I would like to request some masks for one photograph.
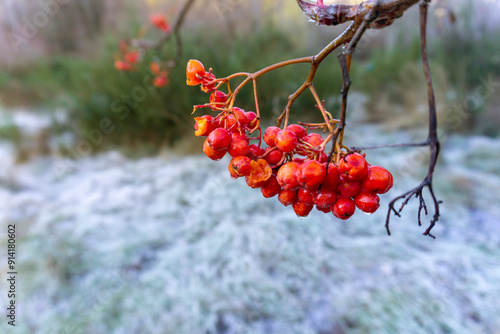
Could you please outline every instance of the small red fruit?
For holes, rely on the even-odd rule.
[[[367,175],[363,181],[362,186],[363,191],[382,194],[387,192],[392,186],[393,180],[392,174],[384,168],[379,166],[369,166]]]
[[[300,185],[304,187],[309,189],[313,189],[317,188],[322,184],[325,179],[326,175],[326,170],[324,164],[321,163],[315,160],[310,160],[303,163],[300,167],[297,172],[297,178]]]
[[[211,93],[210,98],[210,103],[218,107],[222,107],[225,103],[227,100],[227,96],[224,92],[220,91],[215,91]]]
[[[203,147],[203,151],[210,159],[215,160],[219,160],[227,153],[227,149],[217,150],[218,151],[211,149],[213,148],[209,145],[208,140],[205,140]]]
[[[227,150],[229,147],[231,143],[232,139],[231,133],[227,130],[223,128],[218,128],[214,130],[209,134],[207,139],[208,143],[212,149],[216,151],[219,150]]]
[[[373,213],[379,208],[380,204],[379,205],[380,199],[378,195],[364,192],[362,192],[353,198],[356,206],[357,207],[362,211],[366,213]]]
[[[199,84],[203,82],[201,78],[205,76],[205,70],[203,65],[200,61],[192,59],[188,61],[187,67],[186,69],[187,85],[194,86]]]
[[[275,175],[271,175],[271,176],[261,188],[261,192],[265,198],[270,198],[275,196],[279,194],[281,190],[281,187],[278,182]]]
[[[245,126],[247,125],[249,121],[245,111],[237,107],[233,107],[233,112],[241,126]]]
[[[282,151],[274,147],[266,147],[264,155],[265,153],[264,158],[270,165],[274,166],[278,164],[282,161],[284,155]]]
[[[330,207],[320,207],[316,206],[316,208],[319,212],[320,211],[324,213],[328,213],[331,212],[332,208]]]
[[[306,137],[302,139],[304,140],[308,143],[314,148],[321,145],[323,143],[323,139],[321,135],[317,133],[311,133]]]
[[[340,182],[340,177],[339,172],[337,166],[331,163],[330,163],[327,170],[325,179],[322,184],[322,189],[335,189],[338,185]]]
[[[156,87],[160,88],[165,86],[168,84],[169,80],[167,75],[162,75],[160,76],[156,76],[153,80],[153,85]]]
[[[256,120],[257,118],[257,114],[255,112],[251,111],[250,112],[246,112],[246,115],[249,121],[248,123],[248,127],[251,129],[253,129],[255,126],[257,122]]]
[[[343,198],[339,198],[336,202],[331,208],[332,212],[334,216],[340,219],[345,220],[349,219],[355,212],[355,204],[353,200],[351,199]]]
[[[263,136],[263,141],[264,139],[265,143],[271,147],[274,147],[276,144],[276,134],[282,130],[278,127],[274,126],[271,126],[267,128]]]
[[[260,158],[265,152],[265,150],[256,144],[251,144],[249,147],[249,153],[246,155],[253,160]]]
[[[171,31],[170,30],[170,26],[165,16],[161,14],[150,14],[149,18],[153,25],[159,29],[165,32]]]
[[[324,207],[322,208],[330,207],[335,204],[335,203],[337,199],[337,194],[335,191],[326,189],[321,189],[321,190],[316,197],[315,196],[314,203],[319,207]]]
[[[296,134],[294,132],[287,130],[280,130],[276,135],[276,141],[275,143],[277,147],[281,150],[286,153],[292,152],[296,147],[298,143]]]
[[[360,193],[361,189],[361,184],[360,182],[352,181],[348,181],[341,179],[340,183],[337,187],[340,197],[345,198],[351,198],[355,196]]]
[[[242,176],[248,176],[252,170],[251,161],[251,159],[245,156],[237,156],[239,157],[234,157],[230,162],[228,168],[229,171],[231,175],[231,177],[235,179]]]
[[[243,156],[247,155],[249,152],[249,146],[248,142],[245,138],[245,136],[236,133],[232,133],[232,140],[228,150],[228,152],[232,157]]]
[[[277,177],[279,184],[284,188],[282,189],[291,190],[295,189],[299,187],[299,183],[297,178],[296,173],[300,166],[300,164],[296,162],[289,162],[280,167],[278,171]]]
[[[297,215],[299,217],[305,217],[309,215],[314,206],[310,205],[307,204],[299,200],[292,204],[292,206],[294,211]]]
[[[294,132],[297,138],[297,139],[301,139],[308,134],[305,129],[305,128],[297,124],[290,124],[287,128],[288,131],[290,131]]]
[[[298,201],[298,199],[297,190],[290,190],[282,189],[279,194],[278,196],[278,200],[285,206],[294,205],[292,204]]]
[[[363,180],[366,176],[368,172],[368,165],[365,159],[361,154],[357,153],[352,153],[340,159],[339,166],[339,171],[342,176],[349,181],[359,181]]]
[[[314,201],[317,195],[318,195],[318,191],[317,190],[313,190],[301,188],[299,188],[298,193],[298,198],[303,202],[309,205],[314,205]]]

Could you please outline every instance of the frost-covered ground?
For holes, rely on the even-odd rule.
[[[202,156],[182,157],[166,154],[158,157],[130,160],[113,151],[79,160],[68,173],[60,177],[54,172],[55,158],[39,158],[20,166],[11,165],[9,145],[0,145],[4,167],[0,176],[0,219],[2,226],[1,248],[5,249],[6,224],[16,224],[18,232],[18,316],[15,330],[7,325],[5,317],[0,321],[0,333],[177,333],[284,333],[288,334],[391,333],[500,333],[500,139],[453,137],[446,138],[442,157],[436,172],[436,193],[444,201],[441,218],[435,230],[436,240],[421,235],[425,228],[416,226],[414,204],[405,210],[403,218],[392,220],[392,236],[388,238],[383,227],[388,200],[417,184],[425,172],[425,163],[418,151],[392,150],[368,151],[369,162],[383,165],[395,173],[395,188],[382,198],[383,207],[374,215],[357,214],[346,223],[315,211],[306,219],[298,219],[289,208],[283,208],[276,199],[265,199],[241,180],[231,181],[226,169],[227,161],[213,162]],[[389,135],[375,128],[361,127],[353,137],[364,143],[405,141],[401,134]],[[6,272],[5,252],[1,252],[2,272]],[[0,290],[5,295],[6,283],[2,279]]]

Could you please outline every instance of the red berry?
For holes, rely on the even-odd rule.
[[[320,207],[316,206],[316,208],[319,212],[320,211],[324,213],[328,213],[331,212],[331,207]]]
[[[205,140],[203,147],[203,151],[210,159],[215,160],[219,160],[227,153],[227,149],[217,150],[213,150],[209,143],[208,144],[208,140],[209,139]]]
[[[249,121],[248,124],[249,128],[254,128],[256,124],[257,114],[255,112],[249,111],[251,112],[247,112],[246,115]]]
[[[218,128],[214,130],[209,134],[207,139],[208,143],[212,149],[216,151],[219,150],[227,150],[229,147],[231,143],[232,139],[231,133],[227,130],[222,128]]]
[[[188,62],[186,70],[187,84],[187,85],[194,86],[199,84],[203,81],[202,80],[201,78],[205,76],[205,70],[203,65],[200,61],[191,59]]]
[[[362,186],[363,191],[382,194],[387,192],[392,186],[393,179],[392,174],[383,167],[375,166],[369,166],[367,175],[363,181]]]
[[[357,207],[362,211],[366,213],[373,213],[379,208],[380,204],[379,205],[380,200],[378,195],[364,192],[362,192],[353,198],[356,206]]]
[[[291,152],[295,149],[298,143],[297,141],[297,137],[294,132],[287,130],[280,130],[276,135],[276,146],[281,150],[286,153]]]
[[[290,190],[282,189],[279,194],[278,196],[278,200],[285,206],[294,205],[292,204],[298,201],[298,199],[297,190]]]
[[[361,184],[360,182],[352,181],[348,181],[341,179],[340,183],[337,187],[338,193],[339,191],[339,196],[343,198],[351,198],[357,195],[361,190]]]
[[[301,188],[299,188],[298,193],[298,198],[303,202],[309,205],[314,205],[314,201],[317,195],[318,195],[318,191],[317,190],[313,190]]]
[[[297,215],[299,217],[305,217],[309,215],[314,206],[310,205],[307,204],[299,200],[292,204],[292,206],[294,211]]]
[[[321,163],[315,160],[310,160],[303,163],[300,167],[297,172],[297,178],[300,185],[306,188],[313,189],[318,187],[322,184],[325,179],[326,175],[326,170],[324,164]]]
[[[243,156],[247,155],[249,152],[249,145],[247,140],[245,140],[246,135],[245,137],[239,134],[233,133],[232,135],[232,139],[228,152],[232,157]]]
[[[267,128],[263,136],[263,141],[264,139],[265,143],[271,147],[274,147],[276,144],[276,136],[279,131],[281,131],[282,130],[278,127],[274,126],[271,126]]]
[[[339,172],[337,166],[331,163],[330,163],[327,170],[325,179],[322,184],[322,189],[335,189],[338,185],[340,183],[340,179]]]
[[[282,161],[284,155],[282,151],[274,147],[266,147],[264,155],[265,153],[264,158],[270,165],[274,166],[278,164]]]
[[[239,122],[241,126],[245,126],[247,125],[249,121],[245,112],[245,111],[237,107],[233,107],[232,111],[236,117],[238,123]]]
[[[248,176],[252,170],[251,161],[251,159],[245,156],[237,156],[239,157],[234,157],[230,162],[228,168],[228,169],[231,175],[231,177],[235,179],[242,176]]]
[[[278,171],[277,178],[279,183],[284,189],[291,190],[295,189],[299,187],[299,183],[297,178],[296,173],[300,166],[300,164],[296,162],[289,162],[280,167]]]
[[[357,153],[352,153],[340,159],[339,166],[338,165],[340,173],[346,180],[353,181],[359,181],[363,180],[366,176],[368,172],[368,165],[365,159],[361,154]]]
[[[261,192],[265,198],[270,198],[275,196],[279,194],[281,190],[281,187],[278,182],[275,175],[271,175],[271,176],[261,188]]]
[[[323,143],[323,139],[321,135],[317,133],[312,133],[307,136],[308,137],[303,138],[303,140],[310,144],[312,147],[316,147],[321,145]]]
[[[210,103],[217,107],[223,107],[225,103],[227,100],[227,95],[221,91],[215,91],[211,93],[210,98]]]
[[[214,91],[217,85],[217,82],[213,80],[217,79],[213,73],[205,73],[204,80],[203,79],[204,82],[201,87],[201,90],[206,93],[208,93]]]
[[[165,32],[171,31],[170,30],[170,26],[167,19],[164,15],[160,14],[150,14],[149,18],[153,25],[159,29]]]
[[[245,178],[247,185],[254,189],[260,188],[260,187],[264,186],[267,181],[257,181],[249,176],[245,176]]]
[[[321,190],[316,197],[315,196],[314,202],[318,207],[322,207],[326,208],[327,207],[331,207],[336,202],[337,198],[337,194],[335,191],[326,189],[321,189]]]
[[[194,126],[195,130],[195,135],[197,136],[201,136],[205,137],[209,135],[216,127],[214,124],[212,116],[208,115],[204,115],[204,116],[194,118],[196,122]]]
[[[349,219],[354,213],[355,211],[355,204],[353,200],[351,199],[343,198],[339,198],[336,202],[331,208],[332,212],[333,212],[334,216],[340,219],[345,220]]]
[[[249,153],[246,155],[253,160],[254,160],[262,156],[265,152],[265,150],[256,144],[251,144],[249,147]]]
[[[305,136],[307,135],[305,128],[297,124],[290,124],[287,128],[288,131],[290,131],[294,132],[297,138],[297,139],[301,139]]]
[[[159,88],[163,87],[167,85],[169,81],[168,76],[164,75],[160,75],[162,76],[156,76],[153,80],[153,84],[154,86]]]

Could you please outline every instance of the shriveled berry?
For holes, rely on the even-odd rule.
[[[298,201],[298,197],[297,190],[290,190],[282,189],[279,194],[278,196],[278,200],[285,206],[294,205],[292,204]]]
[[[274,126],[271,126],[267,128],[263,136],[263,141],[264,139],[265,143],[271,147],[274,147],[276,144],[276,136],[279,131],[281,131],[282,130],[278,127]]]
[[[294,132],[287,130],[280,130],[276,135],[276,146],[281,150],[286,153],[291,152],[295,149],[298,143],[297,141],[297,137]]]
[[[263,159],[259,159],[256,161],[252,160],[250,163],[252,167],[252,169],[249,175],[249,177],[253,183],[257,184],[263,181],[265,182],[266,181],[270,178],[272,174],[272,170],[268,163]]]
[[[268,181],[257,181],[249,176],[245,176],[245,179],[248,186],[254,189],[256,189],[262,187]]]
[[[310,205],[307,204],[299,200],[292,204],[292,206],[294,211],[297,215],[299,217],[305,217],[309,215],[314,206]]]
[[[227,149],[217,150],[213,150],[209,143],[208,144],[208,140],[209,139],[205,140],[203,147],[203,151],[210,159],[214,160],[218,160],[222,159],[227,152]]]
[[[214,130],[208,135],[207,141],[211,148],[216,151],[219,150],[227,150],[229,147],[231,143],[232,139],[231,133],[227,130],[222,128],[218,128]]]
[[[281,190],[281,186],[279,184],[275,175],[271,175],[271,176],[261,188],[261,192],[265,198],[270,198],[275,196],[279,194]]]
[[[278,171],[277,178],[279,183],[283,189],[291,190],[295,189],[299,187],[299,183],[297,178],[296,173],[300,166],[300,164],[296,162],[289,162],[280,167]]]
[[[325,179],[326,175],[326,170],[324,164],[321,163],[315,160],[310,160],[303,163],[300,167],[297,172],[297,178],[300,185],[304,187],[309,189],[313,189],[317,188],[322,184]]]
[[[354,197],[354,201],[357,208],[366,213],[373,213],[379,208],[380,204],[380,199],[378,195],[373,193],[361,192],[356,196]]]
[[[337,166],[331,163],[328,166],[325,179],[322,184],[322,189],[335,189],[338,185],[340,182],[340,177],[339,172]]]
[[[369,166],[367,175],[363,181],[362,186],[363,191],[382,194],[387,192],[392,186],[393,178],[391,173],[384,168],[379,166]]]
[[[343,177],[347,180],[352,181],[359,181],[363,180],[366,176],[368,172],[368,165],[365,159],[361,154],[357,153],[352,153],[340,159],[339,166],[339,171],[342,177]]]
[[[237,178],[243,176],[248,176],[252,170],[251,161],[251,159],[245,156],[237,156],[239,157],[234,157],[230,162],[228,168],[232,178]]]
[[[361,183],[356,181],[347,181],[342,179],[337,187],[340,197],[345,198],[351,198],[355,196],[360,193],[361,189]]]
[[[195,130],[195,135],[197,136],[201,136],[205,137],[207,136],[216,128],[213,121],[213,117],[209,115],[205,115],[200,117],[195,117],[194,119],[196,122],[194,126]]]
[[[331,208],[332,212],[334,216],[340,219],[345,220],[349,219],[355,212],[356,207],[354,201],[351,199],[343,198],[339,198],[336,202]]]
[[[308,134],[307,133],[305,129],[305,128],[297,124],[290,124],[289,126],[288,124],[287,130],[290,131],[294,132],[297,138],[297,139],[301,139]]]
[[[314,200],[314,202],[318,207],[322,207],[326,208],[327,207],[331,207],[336,202],[337,198],[337,194],[335,191],[326,189],[321,189],[321,190],[317,195]]]
[[[264,155],[265,153],[264,158],[271,166],[274,166],[281,162],[283,158],[284,154],[282,151],[274,147],[266,147]]]

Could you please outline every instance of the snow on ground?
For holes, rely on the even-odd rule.
[[[8,327],[4,318],[0,323],[0,333],[212,333],[319,333],[499,333],[500,323],[500,189],[500,140],[477,137],[448,137],[436,173],[436,194],[444,201],[441,218],[434,232],[436,240],[421,235],[425,228],[416,226],[416,205],[409,205],[402,218],[392,218],[392,237],[386,235],[384,225],[387,203],[391,198],[417,184],[425,172],[425,160],[419,150],[389,150],[369,151],[367,157],[370,162],[383,165],[395,173],[395,188],[382,197],[383,207],[371,217],[360,213],[346,223],[315,211],[306,219],[298,219],[290,208],[283,208],[276,199],[264,199],[258,190],[249,189],[243,180],[231,180],[226,169],[228,160],[213,162],[202,156],[180,157],[169,155],[131,160],[114,151],[79,160],[67,174],[61,176],[54,172],[54,158],[40,158],[20,166],[7,165],[0,177],[0,220],[4,225],[16,223],[18,233],[18,316],[15,331]],[[365,127],[352,134],[361,143],[405,141],[400,134],[388,135],[375,128]],[[1,146],[2,159],[8,162],[9,151]],[[5,272],[6,254],[2,251],[0,261]],[[1,281],[0,291],[5,291],[6,283]]]

